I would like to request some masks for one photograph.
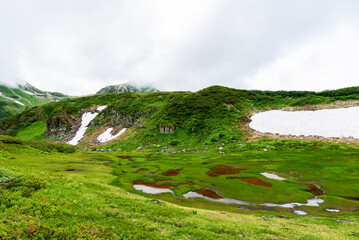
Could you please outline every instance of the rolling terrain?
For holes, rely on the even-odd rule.
[[[324,92],[280,91],[275,92],[240,90],[214,86],[195,92],[167,92],[107,94],[68,99],[30,108],[19,114],[0,120],[0,180],[1,208],[0,238],[50,238],[71,239],[75,238],[166,239],[357,239],[359,223],[358,144],[354,141],[331,142],[308,139],[271,139],[265,136],[253,138],[253,133],[248,130],[249,117],[256,111],[284,108],[313,108],[322,104],[352,103],[359,99],[359,88],[355,87]]]

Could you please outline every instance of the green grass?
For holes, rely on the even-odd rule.
[[[15,137],[26,140],[44,140],[44,134],[46,130],[46,122],[42,121],[37,121],[39,122],[35,122],[26,128],[23,129],[17,133]]]
[[[148,152],[137,152],[124,154],[75,151],[67,154],[59,152],[57,147],[40,148],[41,143],[1,137],[0,145],[0,239],[76,239],[80,238],[91,239],[99,238],[106,239],[272,239],[356,239],[359,234],[359,219],[355,213],[348,210],[358,208],[358,203],[337,197],[342,191],[349,194],[357,194],[358,188],[355,179],[357,160],[357,150],[349,147],[343,150],[325,150],[319,147],[310,152],[292,151],[250,151],[236,152],[223,156],[216,152],[169,154],[153,154],[151,158],[147,158]],[[132,189],[131,181],[135,179],[146,179],[165,178],[160,174],[167,170],[181,166],[185,169],[176,177],[171,177],[171,182],[186,182],[190,180],[202,186],[215,187],[201,181],[217,184],[216,190],[229,197],[235,197],[237,193],[227,190],[227,186],[237,189],[248,195],[251,187],[239,183],[232,185],[221,177],[211,178],[203,174],[211,167],[219,164],[226,164],[247,169],[243,174],[250,176],[259,176],[258,172],[271,170],[290,180],[281,184],[269,179],[264,179],[273,184],[273,191],[288,189],[305,198],[307,194],[301,186],[295,183],[296,178],[308,181],[324,178],[328,181],[319,184],[327,189],[324,205],[317,209],[311,208],[305,209],[313,216],[296,216],[288,212],[277,212],[240,210],[228,205],[201,200],[187,200],[167,194],[155,195],[148,195]],[[344,210],[338,214],[330,214],[323,212],[323,208],[334,206]],[[145,167],[150,168],[149,172],[131,173]],[[117,156],[130,156],[132,159],[122,159]],[[213,161],[207,165],[199,164],[204,161]],[[277,201],[286,200],[286,196],[281,196]],[[123,170],[127,170],[128,174],[118,174]],[[297,169],[297,173],[291,173],[292,169]],[[315,167],[317,171],[307,171]],[[73,168],[78,171],[65,171]],[[183,190],[178,189],[177,194]],[[338,181],[339,174],[342,178]]]

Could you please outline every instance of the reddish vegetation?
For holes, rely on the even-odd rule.
[[[227,166],[223,165],[219,165],[219,166],[214,167],[210,169],[210,171],[206,173],[208,176],[215,177],[223,175],[231,175],[238,174],[245,169],[240,169]]]
[[[171,180],[161,179],[157,179],[155,180],[156,184],[158,182],[169,181]]]
[[[140,169],[136,172],[148,171],[148,169],[144,168]]]
[[[175,170],[169,170],[165,173],[162,174],[165,176],[176,176],[180,173],[179,172],[183,170],[183,168]]]
[[[133,180],[133,185],[142,185],[156,188],[165,189],[169,189],[171,187],[176,187],[182,185],[191,185],[191,186],[195,185],[194,183],[190,183],[176,184],[161,184],[159,185],[155,183],[149,183],[145,181],[141,180],[135,180],[134,182]],[[167,180],[162,180],[165,181]],[[160,179],[159,181],[161,181]],[[156,181],[157,183],[157,180]]]
[[[308,190],[310,192],[314,195],[316,196],[325,195],[325,191],[318,185],[313,184],[299,181],[297,182],[305,185],[309,187],[310,188],[312,189]]]
[[[212,162],[204,162],[200,164],[205,165],[210,163]]]
[[[230,177],[226,179],[233,180],[240,180],[245,182],[251,184],[258,186],[268,187],[272,187],[272,185],[261,180],[261,179],[254,177],[248,177],[244,178],[236,177]]]
[[[206,197],[213,199],[222,199],[222,197],[215,192],[211,190],[202,188],[202,189],[195,191],[196,192]]]
[[[118,158],[123,159],[130,159],[132,157],[128,156],[118,156]]]

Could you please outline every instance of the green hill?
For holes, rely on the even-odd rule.
[[[13,115],[14,115],[32,107],[40,105],[54,101],[62,100],[69,97],[63,94],[55,92],[48,92],[42,91],[38,89],[27,83],[16,87],[9,87],[4,85],[0,85],[0,119]]]
[[[332,102],[339,100],[359,99],[359,88],[355,87],[330,91],[317,92],[299,91],[276,91],[240,90],[217,86],[213,86],[197,92],[158,92],[145,94],[137,93],[107,94],[68,99],[58,102],[54,102],[28,109],[20,114],[0,121],[0,133],[8,135],[22,137],[24,131],[36,132],[32,139],[43,139],[67,142],[74,134],[78,130],[82,114],[91,110],[98,106],[108,106],[91,123],[84,137],[78,146],[85,148],[92,148],[97,145],[95,140],[99,133],[110,127],[115,129],[127,128],[127,132],[120,141],[111,142],[109,147],[114,150],[119,148],[133,150],[140,146],[149,146],[155,144],[165,145],[169,147],[182,148],[202,148],[207,146],[218,145],[218,143],[243,139],[248,135],[243,125],[248,121],[249,114],[256,110],[285,107],[286,106],[301,106]]]
[[[265,91],[232,89],[219,86],[213,86],[197,92],[168,92],[108,94],[66,99],[30,108],[16,115],[0,120],[0,132],[6,136],[0,135],[0,239],[207,239],[358,239],[359,219],[358,145],[353,142],[334,143],[325,141],[261,139],[257,141],[246,141],[250,134],[245,127],[251,113],[258,110],[311,105],[359,99],[359,88],[355,87],[323,92],[293,91]],[[85,135],[76,147],[64,143],[73,138],[80,128],[82,118],[88,120]],[[122,135],[110,142],[101,143],[96,139],[111,127],[116,135],[120,130],[127,129]],[[146,194],[146,187],[159,191]],[[218,146],[228,153],[224,155],[218,152]],[[276,175],[282,179],[271,178],[267,174]]]

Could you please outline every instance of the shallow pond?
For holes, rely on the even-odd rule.
[[[235,203],[233,204],[248,205],[257,205],[269,207],[274,207],[291,208],[295,214],[302,215],[307,215],[307,213],[303,211],[296,209],[296,207],[303,206],[307,206],[318,207],[322,202],[323,204],[324,200],[318,197],[316,197],[307,200],[307,203],[287,203],[283,204],[265,203],[261,203],[249,202],[235,199],[227,198],[219,197],[221,198],[213,198],[205,195],[197,191],[189,191],[189,192],[183,195],[183,197],[188,198],[202,198],[210,201],[226,203],[226,204],[230,204]],[[215,194],[218,196],[220,195]]]
[[[326,137],[350,137],[359,138],[359,121],[356,120],[359,118],[359,107],[350,107],[352,108],[328,109],[313,111],[287,111],[275,110],[263,112],[253,115],[251,119],[252,120],[249,126],[253,129],[260,132],[266,133],[301,136],[300,135],[308,136],[312,135]]]

